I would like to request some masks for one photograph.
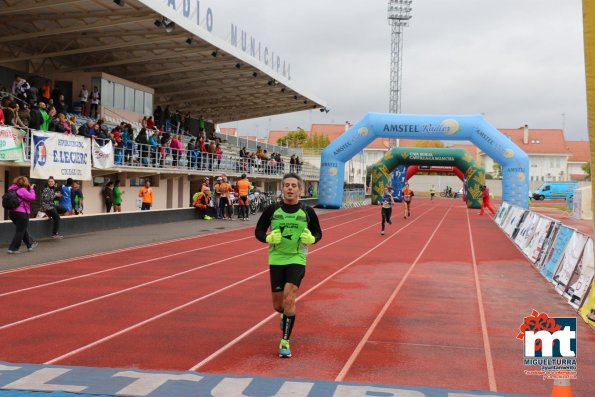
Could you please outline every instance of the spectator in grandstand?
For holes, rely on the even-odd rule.
[[[31,117],[30,114],[29,106],[27,103],[23,103],[22,107],[17,104],[17,106],[18,114],[19,118],[22,122],[25,128],[29,126]]]
[[[121,182],[118,178],[114,183],[113,194],[113,208],[114,212],[121,212],[122,196],[125,192],[121,190]]]
[[[155,129],[155,123],[152,116],[147,117],[146,126],[149,130],[151,130]]]
[[[49,129],[49,125],[52,119],[56,113],[55,107],[51,105],[48,105],[46,109],[42,108],[40,109],[42,117],[43,120],[41,125],[40,130],[44,131],[48,131]]]
[[[198,161],[199,165],[199,169],[205,169],[207,165],[208,155],[208,149],[205,143],[204,137],[200,137],[197,146],[200,155]]]
[[[95,125],[97,124],[93,121],[89,120],[88,122],[81,125],[78,129],[78,135],[83,136],[89,138],[93,137],[96,133]]]
[[[292,154],[290,158],[290,173],[294,173],[295,171],[295,161],[296,157],[295,154]]]
[[[144,186],[139,190],[138,197],[142,197],[142,201],[141,210],[150,210],[153,204],[153,190],[151,186],[150,180],[147,179]]]
[[[36,197],[35,188],[34,184],[30,185],[27,177],[23,176],[19,176],[14,179],[12,184],[8,190],[15,191],[20,204],[15,208],[9,211],[9,217],[15,226],[15,233],[11,242],[8,248],[8,254],[20,254],[21,241],[25,243],[28,251],[32,251],[37,246],[37,242],[32,239],[28,232],[29,216],[31,212],[31,203],[35,201]]]
[[[26,102],[31,99],[30,88],[30,84],[21,76],[17,74],[13,83],[12,88],[12,94],[22,101]]]
[[[125,124],[125,128],[122,131],[122,137],[124,144],[124,160],[128,165],[132,165],[132,161],[134,153],[134,130],[130,124]]]
[[[206,139],[205,130],[205,119],[204,121],[202,114],[198,119],[199,129],[199,133],[200,131],[205,139]]]
[[[110,181],[105,185],[105,186],[102,192],[103,200],[104,198],[104,203],[106,208],[106,212],[109,213],[111,210],[114,203],[114,183]]]
[[[36,86],[35,82],[32,82],[30,83],[29,98],[27,98],[27,102],[37,102],[39,99],[39,90]]]
[[[39,102],[39,104],[33,104],[30,113],[29,129],[39,130],[43,121],[43,117],[41,111],[41,106],[45,107],[45,103],[43,102]]]
[[[169,105],[166,105],[166,106],[163,112],[163,123],[165,132],[170,132],[171,117],[171,113],[169,109]]]
[[[196,142],[195,138],[191,138],[186,147],[186,155],[188,163],[188,168],[191,169],[195,169],[195,154],[194,152],[196,148],[196,146],[195,142]]]
[[[41,205],[41,209],[52,221],[52,238],[56,239],[60,239],[63,237],[58,233],[60,224],[60,212],[65,213],[57,208],[56,203],[62,196],[61,192],[58,188],[54,179],[51,175],[47,181],[47,186],[42,190]]]
[[[72,134],[72,132],[70,128],[70,124],[65,115],[61,113],[59,113],[51,120],[49,131],[52,131],[67,134]]]
[[[89,97],[89,92],[84,83],[81,87],[80,91],[78,96],[81,108],[81,114],[87,116],[89,111],[88,105]]]
[[[78,181],[73,181],[72,188],[71,196],[72,206],[72,215],[82,215],[84,210],[83,205],[84,197],[81,188],[81,183]]]
[[[155,131],[152,133],[149,132],[148,137],[148,141],[150,146],[149,151],[150,149],[150,160],[151,166],[154,166],[158,164],[159,144],[159,131]]]
[[[65,185],[63,184],[60,188],[61,196],[59,201],[59,205],[65,210],[65,215],[69,215],[72,211],[72,199],[71,201],[72,193],[72,188],[73,180],[72,178],[68,178]]]
[[[157,127],[157,129],[158,129],[162,128],[163,124],[163,118],[162,120],[163,112],[163,111],[160,105],[158,105],[153,114],[154,120]]]
[[[0,125],[5,125],[5,123],[4,112],[2,108],[0,106]]]
[[[49,102],[51,90],[50,80],[48,80],[46,79],[44,84],[41,88],[41,101],[48,102]]]
[[[173,135],[172,139],[171,140],[170,145],[172,156],[172,165],[177,168],[180,155],[183,151],[183,147],[181,135]]]
[[[55,105],[57,112],[62,113],[68,113],[69,108],[65,101],[64,95],[60,95]]]
[[[97,86],[94,86],[93,90],[90,95],[90,100],[91,104],[90,109],[90,117],[97,118],[98,116],[98,107],[100,103],[101,97],[101,95],[99,91]]]
[[[14,110],[15,106],[14,102],[12,101],[7,97],[2,99],[1,103],[1,107],[4,115],[4,124],[10,126],[16,126],[16,121],[15,114]]]
[[[165,162],[167,154],[167,149],[169,149],[169,139],[170,141],[168,134],[160,134],[160,141],[159,152],[160,160],[159,158],[160,166],[161,168],[165,167]]]
[[[219,143],[216,144],[215,154],[217,161],[217,169],[220,169],[220,165],[221,163],[223,151],[222,150]]]
[[[134,141],[138,144],[138,150],[140,158],[139,159],[141,165],[145,166],[149,166],[149,145],[146,128],[142,128]]]
[[[296,156],[295,161],[296,173],[301,173],[302,169],[303,162],[302,162],[298,156]]]
[[[143,116],[142,121],[141,119],[141,124],[143,128],[147,128],[147,116]]]
[[[243,147],[242,147],[239,153],[239,155],[241,158],[245,158],[248,157],[247,151],[245,146]]]
[[[216,156],[216,145],[214,141],[211,141],[208,146],[208,167],[209,171],[212,171]]]

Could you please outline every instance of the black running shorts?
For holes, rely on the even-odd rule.
[[[305,275],[306,266],[298,264],[291,264],[287,265],[270,265],[270,279],[272,292],[282,292],[286,283],[290,283],[299,287],[302,280]]]

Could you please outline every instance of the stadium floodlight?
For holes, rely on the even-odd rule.
[[[390,80],[389,113],[401,113],[401,91],[402,71],[403,33],[403,27],[408,26],[408,22],[411,18],[411,9],[412,0],[388,0],[388,21],[391,28],[391,49]],[[398,139],[394,140],[390,139],[391,146],[400,147]]]

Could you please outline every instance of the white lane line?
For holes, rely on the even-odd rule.
[[[162,245],[167,245],[178,242],[194,239],[198,239],[236,231],[254,228],[251,224],[250,226],[242,227],[234,229],[230,229],[214,232],[209,232],[201,235],[184,237],[163,241],[150,243],[129,247],[80,256],[49,262],[25,266],[14,269],[10,269],[0,270],[0,275],[19,272],[49,266],[87,259],[135,250]],[[325,221],[344,217],[353,215],[354,211],[331,217],[326,217],[320,220]],[[346,209],[344,210],[337,210],[339,211],[346,212],[353,209]]]
[[[228,241],[211,245],[189,250],[181,251],[171,254],[153,258],[115,267],[76,276],[64,279],[46,283],[11,291],[3,293],[0,293],[0,297],[28,291],[57,284],[63,283],[96,275],[122,269],[133,266],[181,255],[188,253],[195,252],[215,247],[226,244],[253,238],[255,238],[252,236],[242,238]]]
[[[120,290],[83,301],[46,312],[17,321],[0,326],[0,330],[2,330],[54,314],[94,302],[118,295],[144,287],[185,274],[190,273],[205,268],[250,254],[256,252],[266,249],[268,248],[266,246],[234,256],[228,257],[180,272],[167,276]],[[365,217],[361,217],[334,226],[328,227],[327,230],[360,220]],[[174,255],[169,255],[166,257],[173,256]]]
[[[335,379],[336,382],[342,382],[348,372],[368,341],[370,337],[375,330],[388,309],[400,291],[429,245],[435,235],[451,210],[452,206],[447,209],[447,210],[442,218],[415,259],[378,314],[358,344]]]
[[[159,314],[102,338],[63,355],[52,359],[43,364],[52,364],[72,356],[103,343],[123,334],[147,324],[177,311],[208,298],[261,275],[268,273],[268,268],[244,279],[238,281],[230,285],[202,296],[186,303]],[[377,222],[376,222],[370,226],[366,227],[331,243],[312,251],[311,254],[322,250],[350,237],[358,235],[361,231],[377,226]],[[340,224],[326,229],[342,226],[344,224]],[[244,252],[241,256],[247,255]],[[267,247],[263,247],[262,249],[267,249]]]
[[[308,290],[295,300],[298,301],[305,297],[335,276],[343,271],[369,254],[374,251],[380,246],[384,244],[391,238],[414,223],[430,211],[436,207],[432,207],[407,224],[390,235],[381,242],[352,261],[336,271]],[[273,312],[273,313],[219,349],[189,369],[189,371],[195,371],[199,368],[205,365],[252,333],[253,332],[272,319],[279,315],[277,312]],[[361,230],[365,230],[374,226],[378,227],[381,222],[377,222],[373,225]]]
[[[42,284],[11,291],[2,293],[0,293],[0,297],[28,291],[43,287],[49,286],[70,281],[108,272],[155,261],[189,253],[199,251],[218,246],[226,244],[254,238],[255,236],[251,235],[246,237],[227,241],[203,247],[178,252],[171,254],[132,263],[99,271],[84,274],[64,279]],[[363,218],[361,217],[357,219]],[[348,223],[353,221],[349,221]]]
[[[497,392],[497,388],[493,361],[487,328],[487,324],[484,307],[479,277],[477,264],[474,247],[474,244],[469,215],[469,211],[467,211],[467,220],[473,266],[476,292],[479,310],[483,342],[484,347],[488,379],[490,391]]]

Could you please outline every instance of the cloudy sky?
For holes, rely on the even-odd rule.
[[[403,67],[401,113],[422,114],[483,114],[495,128],[517,128],[527,123],[532,128],[564,128],[568,140],[587,140],[587,125],[581,0],[412,0],[412,18],[404,33]],[[387,0],[257,0],[226,2],[207,0],[214,13],[215,33],[228,40],[231,22],[253,35],[291,64],[292,82],[306,93],[326,101],[330,112],[326,115],[317,110],[230,123],[222,126],[238,127],[240,135],[265,135],[268,129],[309,129],[312,123],[331,123],[356,122],[368,112],[388,112],[390,77],[390,31],[387,20]]]

